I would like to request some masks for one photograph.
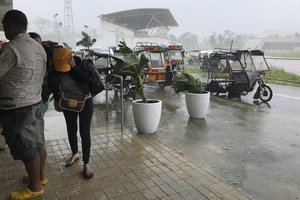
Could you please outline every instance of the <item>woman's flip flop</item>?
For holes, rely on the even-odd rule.
[[[73,154],[66,162],[65,166],[68,167],[72,166],[75,162],[79,160],[79,154],[77,153],[78,154]]]

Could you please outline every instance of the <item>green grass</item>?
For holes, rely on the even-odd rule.
[[[189,67],[185,67],[184,70],[189,73],[195,73],[203,76],[207,76],[207,72],[202,71],[200,70],[200,66],[187,66]]]
[[[300,76],[296,74],[288,72],[287,73],[284,69],[274,68],[270,68],[272,69],[268,72],[266,74],[264,78],[265,82],[274,84],[283,85],[287,85],[291,86],[300,87]],[[199,74],[199,75],[203,76],[207,76],[207,72],[205,72],[201,71],[199,66],[187,66],[189,67],[185,67],[185,71],[189,73]]]
[[[288,72],[287,72],[283,69],[275,68],[271,68],[271,70],[270,71],[266,73],[265,79],[270,83],[278,84],[283,85],[288,85],[293,86],[300,87],[300,76],[296,74]]]
[[[300,52],[265,52],[265,56],[279,57],[294,58],[300,58]]]

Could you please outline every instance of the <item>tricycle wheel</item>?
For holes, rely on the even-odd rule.
[[[218,95],[221,91],[221,87],[219,83],[216,81],[212,81],[207,85],[206,90],[210,92],[214,95]]]
[[[258,88],[259,90],[259,97],[261,100],[261,101],[265,103],[271,100],[273,95],[272,89],[267,85],[263,84]]]
[[[159,82],[158,84],[161,89],[164,89],[165,85],[165,83],[163,82]]]

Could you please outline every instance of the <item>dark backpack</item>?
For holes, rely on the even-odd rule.
[[[53,94],[53,97],[56,101],[59,97],[60,88],[61,80],[61,76],[60,72],[55,71],[53,66],[49,68],[53,68],[52,69],[48,71],[47,82],[47,86],[49,91]]]
[[[42,92],[41,97],[42,95],[42,101],[45,102],[49,101],[49,98],[51,94],[51,90],[50,92],[47,81],[47,79],[45,76],[46,80],[45,78],[42,85]]]
[[[105,89],[103,81],[102,82],[101,77],[93,62],[89,59],[84,59],[83,62],[87,68],[87,71],[89,75],[89,82],[88,80],[89,85],[89,89],[92,96],[95,96],[101,92]]]
[[[51,94],[52,93],[53,94],[53,98],[59,98],[56,96],[58,96],[60,81],[60,76],[58,71],[57,73],[54,69],[53,64],[49,61],[52,60],[53,53],[55,49],[63,47],[56,42],[50,41],[43,41],[42,44],[44,48],[47,55],[47,64],[46,73],[42,88],[42,97],[43,101],[48,101]]]

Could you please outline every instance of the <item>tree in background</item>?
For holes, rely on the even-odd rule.
[[[82,31],[82,36],[83,36],[81,40],[76,42],[76,46],[82,46],[87,48],[88,50],[97,40],[95,38],[91,39],[91,38],[86,32]]]
[[[199,49],[200,46],[199,45],[198,36],[195,34],[189,33],[191,32],[187,32],[183,34],[176,40],[181,43],[186,51],[194,50]]]
[[[28,30],[36,30],[36,32],[40,34],[43,40],[49,40],[59,42],[66,40],[63,33],[63,26],[61,22],[53,22],[50,20],[43,18],[35,18],[31,23],[29,20],[29,26]]]
[[[296,32],[294,35],[295,38],[300,38],[300,33]]]
[[[51,28],[51,21],[47,19],[41,18],[37,18],[33,20],[33,24],[35,24],[38,30],[37,32],[41,35],[46,34],[44,33],[48,33]]]
[[[213,35],[209,36],[208,43],[209,41],[210,48],[215,48],[216,46],[217,41],[216,38],[216,33],[213,33]]]
[[[175,35],[171,34],[168,36],[168,39],[174,42],[178,40],[177,39]]]
[[[251,38],[251,36],[250,35],[240,34],[233,32],[230,30],[226,30],[221,34],[211,33],[213,34],[206,38],[205,37],[201,44],[201,47],[204,48],[208,48],[212,49],[217,48],[223,48],[227,49],[231,48],[231,43],[233,43],[233,45],[232,47],[236,49],[242,49],[247,39]]]

